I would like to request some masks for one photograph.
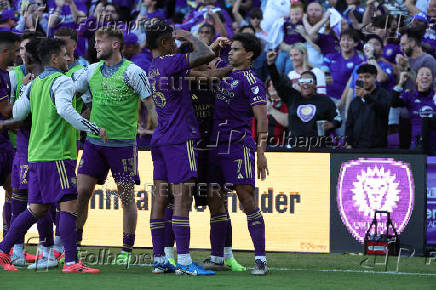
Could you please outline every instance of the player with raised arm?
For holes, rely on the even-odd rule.
[[[214,275],[213,271],[204,270],[201,266],[192,261],[189,250],[190,235],[189,214],[192,203],[191,189],[197,176],[197,165],[195,145],[195,140],[199,137],[198,126],[192,104],[192,100],[187,79],[190,68],[209,63],[216,56],[210,48],[186,31],[174,31],[165,21],[158,20],[149,22],[146,28],[147,47],[152,51],[153,58],[152,63],[147,73],[153,89],[153,98],[158,116],[158,126],[154,132],[151,143],[151,147],[154,169],[153,176],[155,189],[150,219],[150,225],[153,242],[154,259],[153,268],[153,273],[162,273],[175,272],[179,275]],[[172,225],[177,247],[177,261],[176,268],[168,262],[164,252],[165,234],[165,209],[168,203],[168,184],[170,184],[174,199],[174,214],[172,218]],[[194,52],[186,54],[175,54],[177,49],[175,42],[177,38],[192,42]]]
[[[13,110],[14,120],[25,120],[28,115],[32,113],[32,124],[28,148],[29,174],[29,188],[28,198],[30,206],[16,218],[9,232],[0,244],[0,264],[4,270],[13,271],[17,270],[11,263],[8,253],[16,240],[26,233],[28,229],[42,217],[47,215],[50,205],[54,203],[60,203],[60,233],[65,249],[65,258],[66,262],[62,271],[66,273],[97,273],[101,271],[86,266],[81,261],[77,261],[76,236],[77,184],[76,174],[77,144],[75,138],[75,129],[91,132],[107,141],[106,130],[98,127],[80,116],[71,104],[75,92],[73,80],[63,74],[67,69],[67,62],[69,58],[66,52],[65,44],[62,40],[48,39],[41,40],[38,48],[40,61],[44,66],[44,71],[27,86],[19,99],[14,103]]]
[[[258,178],[265,179],[268,173],[267,162],[264,152],[266,148],[267,133],[266,96],[264,85],[250,68],[253,60],[261,53],[261,41],[251,34],[240,33],[233,36],[229,60],[234,70],[225,78],[221,82],[216,91],[216,99],[214,109],[214,121],[211,136],[211,143],[215,148],[210,151],[210,167],[211,175],[216,175],[217,170],[224,178],[224,182],[234,188],[247,216],[248,227],[255,249],[255,264],[251,274],[256,275],[264,275],[268,273],[265,251],[265,226],[262,214],[255,201],[255,181],[254,154],[257,153],[257,164]],[[257,146],[251,135],[251,121],[254,115],[256,122]],[[224,216],[225,210],[220,213]]]
[[[87,218],[89,201],[97,183],[103,184],[110,169],[118,189],[118,194],[121,200],[123,209],[123,247],[115,262],[119,264],[127,263],[131,258],[131,254],[135,239],[135,234],[137,219],[137,209],[134,194],[134,185],[140,183],[138,172],[136,139],[138,120],[138,107],[141,99],[156,120],[150,87],[145,73],[142,69],[130,61],[123,58],[121,54],[124,38],[122,31],[115,27],[110,26],[99,29],[95,34],[95,45],[97,56],[101,61],[85,68],[78,72],[75,82],[76,91],[80,93],[90,91],[92,98],[92,107],[90,121],[102,127],[107,128],[108,142],[104,143],[100,137],[89,132],[84,145],[82,158],[79,164],[78,177],[79,206],[77,227],[78,231],[78,245],[82,239],[83,227]]]

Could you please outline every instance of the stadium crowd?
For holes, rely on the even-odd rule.
[[[218,142],[219,132],[232,143],[239,137],[243,144],[230,152],[233,159],[198,154],[198,171],[207,170],[212,158],[221,169],[225,181],[231,181],[247,214],[248,225],[255,249],[255,275],[266,275],[265,230],[262,215],[252,199],[254,187],[254,150],[257,154],[259,176],[263,179],[268,171],[264,150],[277,148],[309,150],[313,148],[377,149],[390,148],[422,149],[424,139],[431,154],[436,148],[432,131],[436,100],[434,89],[436,69],[436,0],[377,1],[341,0],[316,1],[304,0],[230,0],[164,1],[26,0],[16,1],[0,0],[0,31],[12,31],[18,38],[2,33],[0,105],[2,135],[13,143],[22,137],[15,135],[12,122],[6,134],[6,120],[24,121],[32,111],[28,161],[26,152],[23,163],[30,162],[29,167],[18,167],[19,181],[23,179],[23,168],[38,176],[55,168],[61,176],[62,196],[29,198],[31,212],[26,210],[27,190],[12,182],[12,200],[21,201],[13,225],[27,228],[37,221],[43,237],[51,230],[45,224],[57,222],[55,241],[45,241],[46,250],[54,243],[59,257],[65,247],[66,271],[96,271],[76,260],[76,240],[80,242],[86,220],[88,203],[96,184],[102,183],[111,168],[123,204],[124,220],[123,250],[119,260],[126,261],[134,244],[136,224],[136,205],[131,198],[134,183],[138,184],[136,147],[152,146],[155,187],[162,181],[178,185],[197,177],[196,153],[192,141],[198,135],[188,115],[195,110],[201,134],[210,130],[211,140]],[[201,267],[189,257],[189,204],[184,186],[171,202],[167,198],[154,198],[150,220],[155,260],[154,272],[209,275],[224,265],[235,271],[243,270],[231,253],[231,229],[230,218],[221,200],[207,200],[211,213],[211,257]],[[71,214],[74,193],[67,190],[75,175],[75,163],[66,162],[76,153],[74,148],[55,142],[72,134],[61,122],[67,122],[77,129],[88,133],[86,141],[75,133],[70,138],[81,139],[84,152],[79,165],[78,186],[77,238],[75,215]],[[217,94],[215,108],[202,98],[204,91],[188,89],[187,77],[219,79],[219,87],[208,88]],[[21,232],[13,229],[0,244],[0,256],[11,248],[23,253]],[[44,106],[51,107],[48,99],[36,106],[30,100],[39,93],[51,96],[56,108],[45,117]],[[183,77],[181,90],[159,83],[160,77]],[[11,64],[7,61],[15,52],[3,45],[20,42],[18,57]],[[173,241],[166,242],[164,231],[168,220],[172,221]],[[58,124],[59,132],[38,122],[38,116]],[[180,148],[173,145],[181,143],[189,150],[187,159],[179,160]],[[206,114],[213,114],[214,123],[211,129],[200,121]],[[174,239],[177,245],[178,263],[171,263]],[[228,176],[222,168],[236,166],[237,176]],[[105,107],[108,96],[123,109]],[[71,112],[71,98],[76,93],[82,96],[73,102],[77,111]],[[175,43],[164,38],[174,30]],[[114,165],[115,155],[123,160],[122,166]],[[265,148],[258,144],[268,132]],[[38,164],[47,160],[60,160],[53,164]],[[59,207],[45,207],[50,202],[60,203]],[[50,79],[50,90],[40,79]],[[246,122],[251,123],[251,132],[245,132]],[[229,106],[230,100],[236,95],[241,97]],[[0,176],[0,185],[6,185],[5,176]],[[263,118],[263,106],[268,116],[268,123]],[[62,156],[52,156],[57,147]],[[106,39],[117,39],[109,47]],[[8,260],[4,268],[14,269]],[[48,250],[43,254],[50,265]],[[59,138],[50,141],[50,132]],[[38,133],[45,138],[31,138]],[[225,81],[225,76],[231,76],[230,83]],[[108,152],[107,145],[117,153]]]
[[[427,67],[433,76],[436,72],[435,51],[436,46],[434,21],[436,2],[427,0],[387,1],[332,0],[328,1],[262,1],[258,0],[222,1],[211,0],[197,1],[53,1],[34,0],[30,1],[1,1],[0,30],[11,30],[20,34],[35,31],[52,38],[62,26],[77,30],[77,40],[74,53],[79,64],[86,65],[97,61],[94,45],[94,33],[98,28],[115,24],[125,32],[123,56],[146,71],[150,67],[152,56],[150,50],[146,48],[145,29],[145,20],[157,17],[165,20],[179,29],[187,30],[209,45],[219,36],[230,37],[237,32],[251,32],[262,41],[263,52],[253,63],[253,68],[259,78],[268,86],[269,148],[306,148],[310,137],[322,135],[330,137],[330,148],[337,148],[420,148],[422,144],[421,117],[431,117],[435,104],[431,101],[433,90],[417,93],[415,83],[422,83],[419,68]],[[383,100],[383,110],[372,116],[366,109],[372,102],[356,102],[349,108],[355,96],[364,101],[369,85],[388,90],[390,98],[393,90],[417,97],[422,93],[430,101],[424,101],[414,107]],[[288,93],[277,93],[278,77],[289,83],[300,92],[299,81],[302,71],[312,70],[318,98],[306,97],[302,103]],[[363,83],[367,91],[356,89],[356,82],[359,78],[358,67],[364,63],[375,65],[377,70],[374,85],[371,77]],[[142,115],[139,131],[138,146],[147,147],[151,139],[152,126],[145,109]],[[332,106],[324,96],[328,96],[336,106],[337,112],[331,112]],[[404,93],[400,81],[402,71],[405,78]],[[275,65],[278,75],[274,73],[271,60]],[[327,144],[316,142],[323,148]],[[318,132],[318,126],[324,127]]]

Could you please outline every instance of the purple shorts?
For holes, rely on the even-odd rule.
[[[151,149],[154,171],[153,172],[153,180],[166,180],[171,184],[178,184],[183,183],[192,178],[197,178],[197,153],[195,149],[195,143],[193,140],[189,140],[184,143],[175,145],[152,146]]]
[[[112,147],[95,145],[86,140],[83,149],[83,154],[79,163],[78,174],[84,174],[95,178],[98,180],[98,184],[104,184],[109,170],[111,171],[116,184],[127,183],[134,183],[138,185],[140,184],[140,180],[138,172],[138,159],[137,148],[136,146],[116,147]]]
[[[209,153],[209,163],[215,166],[209,166],[208,177],[209,181],[212,181],[222,175],[224,183],[235,185],[250,185],[255,186],[255,163],[254,150],[251,148],[241,143],[234,143],[230,146],[226,145],[220,145]],[[232,186],[228,186],[226,187],[232,188]]]
[[[0,152],[0,186],[4,185],[4,184],[11,173],[12,169],[13,159],[14,159],[15,151],[13,150],[3,150],[1,151]]]
[[[59,161],[29,162],[28,182],[29,180],[28,189],[28,202],[30,203],[45,204],[73,200],[77,198],[77,191],[76,164],[77,164],[76,160],[63,160]]]
[[[20,190],[27,190],[28,188],[28,177],[29,165],[28,161],[27,156],[20,155],[16,154],[13,161],[11,177],[11,184],[12,188]]]

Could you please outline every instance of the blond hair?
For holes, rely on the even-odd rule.
[[[118,40],[120,43],[120,51],[122,50],[124,43],[124,34],[122,30],[120,29],[115,25],[107,25],[109,26],[104,26],[98,29],[95,33],[95,35],[101,36],[103,35],[110,38],[114,38]]]
[[[290,48],[289,52],[292,49],[296,49],[301,52],[304,56],[303,61],[303,69],[304,71],[313,69],[313,65],[309,62],[308,57],[306,45],[303,43],[295,43],[291,45],[290,44]]]

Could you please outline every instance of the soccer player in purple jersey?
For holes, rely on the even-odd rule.
[[[152,50],[153,60],[147,74],[153,89],[153,98],[158,116],[158,125],[152,137],[151,147],[154,169],[153,176],[155,189],[151,212],[150,221],[154,255],[153,273],[162,273],[175,272],[179,275],[213,275],[214,271],[208,271],[192,261],[189,251],[190,232],[189,219],[189,212],[192,202],[191,190],[197,175],[197,164],[194,140],[199,138],[198,126],[193,107],[187,78],[190,68],[209,63],[215,57],[215,53],[206,45],[186,31],[178,31],[174,33],[172,27],[163,21],[158,20],[149,23],[146,27],[147,47]],[[174,214],[172,218],[172,226],[177,246],[177,261],[176,270],[168,261],[164,253],[165,233],[165,209],[168,203],[168,184],[170,184],[174,197]],[[187,54],[176,54],[175,38],[183,38],[192,43],[195,52]]]
[[[10,98],[11,92],[9,75],[7,68],[13,64],[17,57],[19,52],[19,44],[20,38],[15,34],[9,31],[0,31],[0,120],[2,120],[10,118],[12,114],[12,106],[10,103]],[[14,149],[9,139],[8,130],[0,129],[0,184],[4,189],[6,194],[5,198],[5,202],[3,206],[3,236],[5,236],[8,230],[11,217],[11,195],[10,176],[14,154]]]
[[[214,108],[213,127],[211,135],[211,143],[216,147],[210,153],[210,163],[214,164],[217,168],[210,168],[210,177],[218,172],[224,176],[224,182],[231,188],[235,189],[239,199],[247,215],[248,228],[255,248],[255,266],[251,273],[255,275],[266,275],[268,272],[265,249],[265,226],[261,211],[256,205],[254,192],[255,184],[254,152],[257,151],[257,164],[258,178],[265,179],[268,173],[267,160],[265,154],[267,135],[267,120],[266,95],[263,83],[256,77],[250,67],[253,60],[261,53],[261,44],[259,39],[252,35],[244,33],[234,35],[228,62],[233,66],[233,71],[225,78],[221,82],[216,91],[216,99]],[[256,122],[257,145],[251,134],[251,121],[254,115]]]
[[[192,102],[199,126],[199,131],[200,137],[197,142],[196,146],[198,157],[198,176],[196,186],[194,189],[194,195],[196,206],[204,206],[208,205],[211,214],[210,225],[211,256],[203,262],[203,267],[208,270],[220,271],[228,269],[232,271],[244,271],[247,269],[239,264],[237,260],[233,257],[232,246],[232,229],[230,217],[227,210],[227,207],[224,190],[219,192],[219,185],[223,186],[222,177],[216,176],[211,180],[208,179],[209,156],[209,149],[208,145],[213,123],[213,109],[215,101],[213,86],[215,80],[219,80],[230,72],[233,68],[219,58],[210,61],[209,65],[205,64],[194,68],[190,70],[189,75],[194,81],[191,85]],[[175,265],[173,249],[174,241],[174,234],[172,230],[171,223],[174,207],[171,200],[165,211],[166,224],[165,231],[165,246],[164,250],[169,262]],[[232,42],[227,38],[220,37],[210,46],[217,56],[220,54],[220,50]],[[178,48],[178,53],[192,53],[192,46],[190,42],[185,42]],[[220,237],[225,236],[224,240]]]
[[[51,204],[60,202],[60,224],[61,236],[65,249],[65,257],[66,263],[62,271],[66,273],[99,273],[99,269],[91,269],[78,260],[75,246],[76,236],[77,181],[75,172],[77,153],[75,135],[76,129],[94,133],[107,140],[106,131],[81,117],[73,107],[72,102],[74,95],[74,84],[71,79],[63,74],[67,69],[68,56],[65,48],[65,44],[62,40],[48,39],[42,39],[38,47],[39,58],[44,66],[44,71],[28,85],[20,98],[14,103],[13,116],[15,120],[25,120],[28,115],[32,113],[32,124],[28,148],[29,172],[29,199],[30,207],[19,215],[15,220],[9,232],[0,244],[0,265],[5,270],[14,271],[18,270],[10,263],[8,252],[18,238],[22,236],[39,219],[46,215]]]

